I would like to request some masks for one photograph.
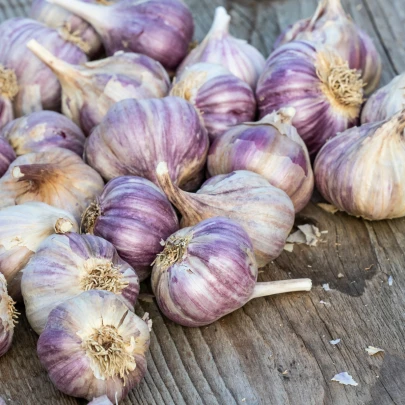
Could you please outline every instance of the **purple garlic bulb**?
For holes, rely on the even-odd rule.
[[[0,64],[0,131],[6,124],[14,119],[13,101],[19,90],[17,82],[17,78],[14,70],[5,68],[4,66]]]
[[[11,145],[17,155],[18,156],[33,152],[41,152],[48,151],[56,147],[67,149],[81,156],[83,155],[85,137],[80,128],[69,119],[61,114],[51,111],[39,111],[14,120],[4,127],[0,132],[0,139],[5,138]]]
[[[4,276],[0,272],[0,357],[4,355],[8,351],[11,346],[13,338],[15,323],[16,325],[16,318],[18,317],[18,313],[15,308],[15,303],[8,293],[7,288],[7,282]]]
[[[179,229],[179,225],[177,215],[167,198],[158,187],[146,179],[134,176],[122,176],[112,180],[106,185],[102,194],[95,202],[89,205],[82,218],[82,231],[105,238],[115,246],[120,256],[135,268],[141,281],[149,276],[151,271],[151,264],[158,253],[162,250],[161,241],[165,239]]]
[[[302,210],[309,201],[314,187],[314,179],[308,152],[306,146],[291,123],[295,113],[294,108],[283,108],[277,112],[267,115],[258,122],[246,123],[236,126],[214,141],[210,149],[208,157],[208,171],[211,176],[230,173],[235,170],[248,170],[259,174],[266,178],[272,185],[285,191],[292,201],[296,212]]]
[[[37,348],[39,358],[57,389],[70,396],[81,397],[91,400],[95,397],[106,395],[110,401],[117,403],[127,395],[141,380],[145,374],[147,367],[145,355],[149,348],[150,334],[148,324],[136,315],[112,292],[95,290],[91,290],[83,293],[60,304],[50,314],[45,329],[39,338]]]
[[[166,240],[163,252],[157,256],[152,273],[152,287],[160,309],[167,317],[175,322],[185,326],[195,327],[207,325],[240,308],[253,298],[295,291],[310,291],[312,284],[310,279],[303,279],[257,283],[258,269],[254,255],[252,243],[246,231],[234,221],[221,217],[214,217],[203,221],[192,227],[181,229]]]
[[[363,99],[363,82],[358,71],[349,68],[347,62],[342,59],[334,52],[325,48],[317,48],[315,44],[303,41],[293,41],[278,48],[274,51],[266,62],[266,66],[259,80],[256,93],[261,118],[283,107],[293,107],[297,111],[292,123],[308,147],[309,154],[313,157],[328,139],[345,130],[357,124]]]
[[[51,69],[58,78],[62,87],[62,112],[83,129],[84,133],[89,134],[92,129],[101,122],[110,107],[117,102],[126,99],[160,98],[166,96],[169,91],[170,80],[165,70],[160,63],[145,55],[131,53],[117,52],[114,56],[101,60],[75,66],[58,59],[35,41],[30,41],[27,46],[39,59]]]
[[[339,209],[355,216],[359,216],[369,220],[391,219],[405,216],[405,109],[387,120],[378,122],[365,124],[345,131],[326,143],[319,153],[316,159],[314,169],[317,188],[324,198]]]
[[[181,227],[193,226],[205,219],[218,216],[223,216],[234,220],[244,227],[252,241],[258,265],[262,267],[280,255],[284,247],[287,238],[294,222],[294,208],[290,199],[284,191],[273,186],[261,175],[248,171],[243,170],[213,177],[205,182],[196,194],[183,191],[172,182],[166,163],[162,162],[158,166],[156,172],[160,186],[174,206],[179,210],[182,216]]]
[[[230,127],[238,124],[242,122],[253,120],[256,114],[256,103],[255,96],[249,85],[242,80],[232,74],[226,69],[219,65],[207,63],[198,63],[185,69],[181,75],[177,77],[171,91],[170,95],[181,97],[192,103],[201,114],[206,128],[211,140],[221,135]]]
[[[135,100],[130,99],[119,102],[112,106],[103,120],[93,131],[85,146],[85,155],[88,163],[100,173],[106,180],[125,175],[133,175],[143,177],[157,184],[155,169],[159,162],[164,161],[168,163],[170,174],[173,182],[183,189],[194,190],[201,182],[209,144],[207,132],[198,113],[190,103],[179,97],[167,97],[162,99]]]
[[[74,44],[63,39],[56,30],[51,29],[36,21],[24,18],[12,18],[0,24],[0,37],[3,41],[0,51],[0,64],[14,72],[16,76],[19,90],[15,97],[13,102],[15,118],[40,110],[56,110],[60,107],[61,89],[56,76],[37,58],[31,52],[27,52],[26,43],[32,39],[36,40],[59,58],[68,62],[76,64],[84,63],[87,59],[85,53]]]
[[[139,292],[139,280],[133,268],[120,258],[116,250],[112,244],[105,240],[96,236],[70,233],[65,235],[53,235],[44,240],[23,271],[21,287],[28,321],[37,334],[41,334],[45,326],[48,316],[53,309],[65,301],[78,295],[85,291],[94,290],[101,290],[113,292],[132,312]]]
[[[398,112],[405,108],[405,73],[397,76],[389,83],[375,92],[367,101],[364,106],[362,111],[361,120],[362,124],[372,122],[383,121],[391,117]]]
[[[349,67],[360,71],[365,85],[365,93],[370,94],[378,85],[380,79],[382,68],[382,62],[373,42],[368,35],[355,25],[351,17],[346,14],[341,4],[341,0],[321,0],[313,17],[309,19],[301,20],[290,26],[280,35],[275,44],[275,48],[281,45],[294,40],[305,40],[326,45],[338,52],[343,59],[348,61]]]
[[[227,69],[233,74],[250,85],[252,89],[255,89],[257,81],[265,65],[265,60],[262,54],[254,47],[249,44],[244,40],[237,39],[229,34],[229,26],[231,18],[223,7],[217,7],[215,11],[215,17],[211,28],[207,35],[201,43],[189,53],[177,70],[177,76],[181,76],[185,68],[199,62],[204,62],[221,65]]]
[[[144,54],[158,61],[167,69],[174,70],[185,57],[194,33],[194,23],[190,10],[182,0],[122,0],[107,7],[103,5],[91,4],[85,4],[81,1],[75,0],[49,0],[50,3],[57,5],[75,14],[91,24],[100,36],[106,52],[110,56],[119,50]]]
[[[16,159],[16,155],[13,149],[7,140],[0,136],[0,177],[3,176],[8,169],[11,163]]]

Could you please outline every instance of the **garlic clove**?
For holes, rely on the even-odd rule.
[[[111,106],[117,102],[126,99],[158,98],[166,96],[169,90],[170,80],[163,66],[146,55],[118,52],[109,58],[80,65],[71,65],[57,58],[34,40],[28,42],[27,47],[45,64],[49,67],[58,78],[62,87],[62,110],[64,114],[82,128],[85,133],[89,134],[92,129],[101,122]]]
[[[146,372],[146,362],[145,355],[149,347],[150,334],[147,323],[130,311],[122,301],[112,292],[94,290],[85,292],[65,302],[54,309],[50,314],[44,332],[40,335],[37,346],[39,359],[47,371],[51,380],[59,390],[66,394],[91,400],[95,397],[107,395],[110,401],[119,401],[125,397],[131,389],[138,385]]]
[[[14,332],[14,327],[17,322],[16,320],[19,314],[14,307],[15,303],[9,295],[7,291],[7,284],[6,280],[0,272],[0,357],[4,355],[8,351],[11,346]]]
[[[226,175],[219,175],[207,180],[196,194],[186,192],[177,187],[171,180],[166,162],[161,162],[156,169],[156,174],[160,186],[174,206],[179,210],[182,216],[181,226],[186,227],[195,225],[205,219],[218,216],[224,216],[234,220],[243,226],[252,240],[256,257],[259,267],[263,267],[281,254],[286,240],[294,222],[294,208],[292,202],[285,192],[273,186],[263,177],[255,173],[247,171],[235,171]]]
[[[4,174],[7,170],[12,162],[16,159],[16,156],[14,151],[10,144],[7,141],[7,140],[2,137],[0,132],[0,177],[4,175]]]
[[[19,90],[17,82],[17,78],[14,70],[5,68],[4,66],[0,64],[0,131],[6,124],[14,119],[13,107],[12,103]]]

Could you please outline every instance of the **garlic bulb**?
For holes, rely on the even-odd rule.
[[[138,99],[147,98],[158,98],[166,96],[169,90],[170,80],[162,65],[145,55],[130,53],[118,52],[113,56],[106,59],[75,66],[58,59],[35,41],[31,41],[26,45],[39,59],[51,69],[58,78],[62,87],[62,109],[63,113],[81,127],[85,133],[89,134],[92,129],[101,122],[110,107],[118,101],[130,98]]]
[[[255,96],[251,88],[243,81],[232,74],[222,66],[208,63],[198,63],[185,69],[181,75],[175,79],[175,83],[171,91],[170,95],[181,97],[192,103],[197,109],[201,113],[203,121],[211,140],[221,135],[230,127],[246,121],[253,120],[256,114],[256,103]]]
[[[295,113],[294,108],[285,108],[267,115],[258,122],[246,123],[236,126],[215,140],[209,151],[208,160],[208,171],[211,176],[230,173],[235,170],[248,170],[259,174],[266,178],[272,185],[285,191],[292,201],[296,212],[304,208],[310,199],[314,186],[314,179],[308,152],[306,146],[291,123]]]
[[[94,236],[71,233],[66,235],[53,235],[44,240],[35,254],[24,269],[21,286],[28,321],[36,333],[41,334],[45,326],[49,313],[57,306],[65,301],[78,295],[84,291],[93,290],[101,290],[110,291],[117,295],[132,312],[139,292],[139,280],[133,268],[120,258],[116,250],[112,244],[101,238]]]
[[[160,62],[166,68],[173,71],[186,55],[194,32],[194,23],[190,10],[182,0],[121,0],[107,7],[102,5],[92,4],[86,4],[78,0],[47,0],[51,3],[59,6],[75,14],[91,24],[100,36],[105,49],[109,56],[120,50],[144,54]]]
[[[252,241],[258,265],[262,267],[277,257],[282,251],[286,240],[294,222],[294,208],[292,202],[285,192],[271,185],[264,177],[249,171],[235,171],[229,174],[215,176],[205,182],[196,194],[183,191],[172,183],[166,163],[162,162],[158,166],[156,171],[158,180],[161,187],[173,204],[182,214],[181,227],[193,226],[205,219],[217,216],[224,216],[234,220],[244,227]]]
[[[295,40],[306,40],[330,46],[332,48],[338,52],[343,59],[348,61],[350,68],[361,71],[366,94],[370,94],[378,85],[380,79],[382,67],[382,62],[373,42],[367,34],[357,27],[351,18],[345,12],[341,4],[341,0],[321,0],[315,13],[311,19],[300,20],[285,30],[276,41],[275,48],[285,43]]]
[[[72,43],[63,39],[55,30],[51,29],[36,21],[22,18],[12,18],[0,24],[0,38],[6,38],[0,50],[0,64],[11,70],[15,73],[19,90],[15,96],[13,102],[15,117],[17,118],[35,111],[44,110],[54,110],[60,108],[61,89],[56,77],[51,71],[26,48],[27,42],[32,39],[36,40],[59,58],[68,62],[77,64],[84,63],[87,59],[85,53]]]
[[[46,152],[30,153],[19,157],[11,163],[10,167],[0,180],[0,189],[2,193],[0,204],[0,209],[8,206],[21,204],[31,201],[40,201],[65,210],[72,213],[79,221],[83,211],[93,199],[101,193],[104,185],[103,181],[97,172],[83,162],[77,154],[66,149],[55,148]]]
[[[161,241],[165,239],[179,229],[178,218],[168,199],[157,186],[145,179],[134,176],[121,176],[110,181],[105,187],[103,192],[99,198],[87,208],[82,219],[82,231],[94,234],[106,239],[114,245],[122,258],[134,267],[141,281],[149,276],[151,271],[151,265],[157,254],[162,251]]]
[[[18,156],[33,152],[41,152],[48,151],[56,147],[68,149],[82,157],[84,147],[85,137],[80,128],[69,119],[61,114],[51,111],[39,111],[14,120],[4,127],[0,132],[0,137],[7,139]]]
[[[157,258],[152,273],[152,287],[160,308],[165,315],[175,322],[185,326],[197,327],[209,324],[238,309],[254,298],[269,295],[303,290],[310,291],[312,284],[310,279],[304,279],[257,283],[258,269],[254,256],[252,243],[246,231],[234,221],[220,217],[215,217],[203,221],[193,227],[182,229],[167,239],[164,250]]]
[[[186,67],[190,66],[199,62],[205,62],[222,65],[232,73],[250,85],[254,89],[265,64],[265,60],[262,54],[255,48],[247,43],[246,41],[235,38],[229,34],[229,26],[231,18],[223,7],[217,7],[215,11],[215,17],[211,28],[207,35],[201,43],[189,53],[177,70],[177,75],[180,76]]]
[[[398,112],[405,108],[405,73],[397,76],[389,83],[375,92],[367,101],[364,106],[362,111],[361,120],[362,124],[372,122],[382,121],[391,117]]]
[[[90,403],[89,401],[88,405],[113,405],[113,404],[108,398],[106,395],[102,396],[97,398],[94,398]]]
[[[44,332],[40,335],[37,346],[39,359],[47,371],[51,380],[59,390],[68,395],[85,398],[90,401],[95,397],[107,395],[109,399],[115,403],[124,398],[132,388],[138,384],[146,372],[147,365],[145,355],[149,347],[150,332],[147,323],[130,311],[124,303],[112,292],[94,290],[85,292],[78,296],[66,301],[54,309],[50,314]]]
[[[157,184],[155,170],[160,161],[168,162],[171,177],[176,184],[183,189],[191,190],[196,188],[201,182],[209,144],[208,135],[196,110],[189,102],[177,97],[167,97],[162,99],[132,100],[124,100],[115,104],[109,111],[101,123],[94,129],[85,146],[85,155],[88,163],[100,173],[106,180],[125,175],[133,175],[143,177]]]
[[[4,66],[0,64],[0,129],[6,125],[6,124],[14,119],[13,103],[12,103],[19,90],[17,82],[17,78],[14,70],[5,68]]]
[[[341,210],[345,211],[351,215],[358,216],[371,220],[389,219],[405,216],[405,144],[404,140],[405,132],[405,110],[403,110],[386,121],[366,124],[343,132],[331,140],[322,148],[317,157],[314,168],[317,188],[325,199]]]
[[[6,280],[0,272],[0,357],[4,355],[8,351],[11,346],[13,337],[16,320],[18,313],[15,308],[15,303],[8,293],[7,288],[7,284]]]
[[[28,202],[21,205],[8,207],[0,210],[0,271],[5,277],[8,283],[11,283],[18,273],[27,263],[30,258],[43,240],[54,233],[58,233],[62,234],[71,231],[78,232],[78,226],[72,215],[67,212],[40,202]],[[12,296],[18,296],[19,284],[16,289],[16,294]]]
[[[13,161],[17,158],[13,149],[6,139],[2,138],[0,133],[0,177],[3,176],[9,167],[12,161]]]
[[[256,93],[261,118],[283,107],[292,107],[296,109],[296,114],[293,119],[292,123],[306,144],[310,155],[314,156],[328,139],[345,130],[357,124],[363,99],[363,83],[358,72],[349,68],[347,62],[342,60],[336,53],[329,49],[323,48],[318,48],[313,44],[303,41],[294,41],[277,48],[266,62],[266,66],[259,80]]]

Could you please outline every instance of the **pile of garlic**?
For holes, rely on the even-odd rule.
[[[30,19],[11,19],[0,24],[0,37],[8,36],[7,48],[0,50],[0,295],[0,357],[10,348],[17,314],[14,301],[24,301],[26,316],[33,330],[39,334],[38,356],[54,384],[64,393],[99,404],[118,403],[139,383],[147,371],[146,356],[149,346],[152,321],[133,313],[141,282],[151,276],[151,286],[163,315],[180,324],[195,327],[212,323],[256,297],[311,289],[311,279],[257,283],[258,269],[280,256],[297,214],[310,200],[315,182],[322,195],[340,210],[372,220],[405,216],[404,101],[403,74],[369,98],[361,114],[364,99],[378,86],[382,63],[371,40],[345,13],[339,0],[322,0],[312,19],[299,21],[281,34],[267,60],[254,46],[229,34],[230,17],[223,7],[217,7],[211,29],[197,47],[189,51],[195,28],[191,12],[182,0],[109,0],[33,0]],[[97,60],[103,47],[108,58]]]

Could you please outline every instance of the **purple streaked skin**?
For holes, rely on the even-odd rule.
[[[190,11],[186,4],[179,0],[122,0],[108,7],[101,5],[85,4],[77,0],[52,0],[51,2],[64,8],[78,15],[92,25],[100,36],[108,56],[120,50],[145,54],[158,61],[169,70],[174,70],[185,57],[194,32],[194,22]]]
[[[16,155],[13,149],[7,140],[3,138],[0,133],[0,177],[4,175],[4,174],[8,169],[11,163],[16,159]]]
[[[98,200],[101,212],[94,224],[94,234],[102,237],[113,243],[121,257],[134,267],[140,279],[143,280],[149,276],[151,271],[151,265],[157,254],[163,250],[160,242],[179,229],[179,225],[177,215],[167,198],[157,186],[145,179],[133,176],[122,176],[112,180],[106,185],[102,194]]]
[[[355,125],[359,122],[358,118],[352,119],[338,109],[334,108],[320,87],[321,82],[317,75],[315,64],[317,53],[315,45],[304,41],[292,41],[276,49],[267,61],[265,68],[259,80],[256,93],[261,118],[283,107],[293,107],[297,111],[292,123],[307,146],[310,154],[313,158],[326,141],[341,132]]]
[[[83,155],[85,137],[80,128],[69,119],[63,115],[52,111],[40,111],[14,120],[4,127],[0,132],[0,137],[7,139],[13,146],[17,155],[21,155],[33,152],[41,152],[49,150],[56,147],[64,148],[72,151],[81,156]]]
[[[206,130],[194,106],[180,97],[167,97],[162,99],[132,100],[124,100],[112,106],[103,120],[93,131],[85,144],[85,156],[89,164],[98,171],[107,180],[124,175],[133,175],[143,177],[157,183],[155,169],[159,162],[164,161],[168,163],[171,176],[174,182],[184,189],[194,189],[197,185],[196,180],[202,176],[209,145],[209,139]]]
[[[86,62],[87,58],[83,51],[73,44],[62,39],[56,30],[51,29],[36,21],[25,18],[12,18],[0,24],[0,36],[2,40],[2,47],[0,51],[0,64],[15,71],[20,90],[14,101],[15,114],[16,118],[34,111],[45,110],[56,110],[60,108],[61,88],[55,75],[48,69],[31,52],[27,52],[26,44],[30,39],[35,39],[41,44],[61,59],[71,63],[78,64]]]

